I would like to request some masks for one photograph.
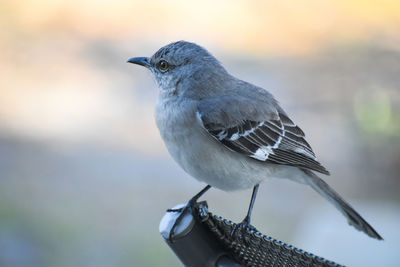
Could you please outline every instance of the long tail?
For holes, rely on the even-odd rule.
[[[320,178],[313,172],[306,169],[301,169],[311,178],[306,181],[312,188],[324,197],[334,205],[347,219],[349,224],[355,227],[357,230],[362,231],[371,237],[380,240],[384,239],[374,230],[372,226],[361,217],[341,196],[336,192],[324,181]]]

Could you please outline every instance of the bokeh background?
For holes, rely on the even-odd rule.
[[[366,218],[386,240],[380,243],[349,227],[341,214],[311,189],[288,181],[269,180],[262,184],[253,215],[253,224],[264,233],[316,254],[349,266],[398,266],[400,230],[400,2],[396,0],[367,1],[361,0],[311,1],[168,1],[28,0],[22,1],[0,0],[0,266],[12,267],[41,266],[177,266],[181,265],[158,234],[158,224],[166,209],[185,201],[204,186],[184,173],[169,156],[160,138],[153,119],[153,110],[158,91],[150,73],[143,68],[125,63],[128,58],[135,56],[151,56],[159,47],[178,40],[193,41],[206,47],[235,75],[271,91],[291,116],[304,130],[319,159],[332,173],[326,180]],[[235,221],[240,221],[246,213],[251,191],[227,193],[212,189],[205,197],[212,211]]]

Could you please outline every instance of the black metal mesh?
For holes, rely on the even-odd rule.
[[[198,218],[222,243],[230,252],[233,258],[244,266],[249,266],[253,267],[266,266],[270,267],[274,266],[278,267],[282,266],[293,267],[330,267],[334,266],[338,267],[343,266],[317,256],[262,234],[254,228],[243,228],[237,227],[233,235],[231,233],[236,224],[228,220],[209,212],[205,203],[200,203],[196,211]]]

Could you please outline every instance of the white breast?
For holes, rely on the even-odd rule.
[[[190,100],[181,101],[171,98],[167,99],[160,99],[157,105],[155,114],[157,126],[169,152],[176,162],[189,174],[198,180],[203,181],[212,186],[224,190],[232,190],[250,188],[268,177],[270,173],[265,163],[259,163],[254,160],[238,153],[229,150],[212,137],[206,130],[202,128],[196,117],[197,107],[197,102]]]

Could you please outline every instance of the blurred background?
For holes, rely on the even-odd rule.
[[[166,209],[186,201],[204,186],[184,173],[169,156],[159,136],[153,117],[153,109],[159,92],[150,73],[143,68],[125,63],[128,58],[135,56],[150,56],[160,47],[177,40],[193,41],[205,47],[219,59],[232,74],[271,91],[295,121],[302,127],[321,162],[331,171],[332,175],[323,178],[347,199],[386,240],[381,242],[372,239],[348,226],[343,216],[330,204],[309,188],[284,180],[269,180],[262,184],[253,215],[253,224],[264,233],[316,254],[349,266],[398,266],[400,230],[400,2],[395,0],[367,1],[361,0],[311,1],[169,1],[27,0],[23,1],[1,0],[0,15],[0,266],[12,267],[39,266],[181,266],[158,233],[158,224]],[[212,189],[206,196],[212,212],[239,222],[246,213],[251,191],[227,193]]]

